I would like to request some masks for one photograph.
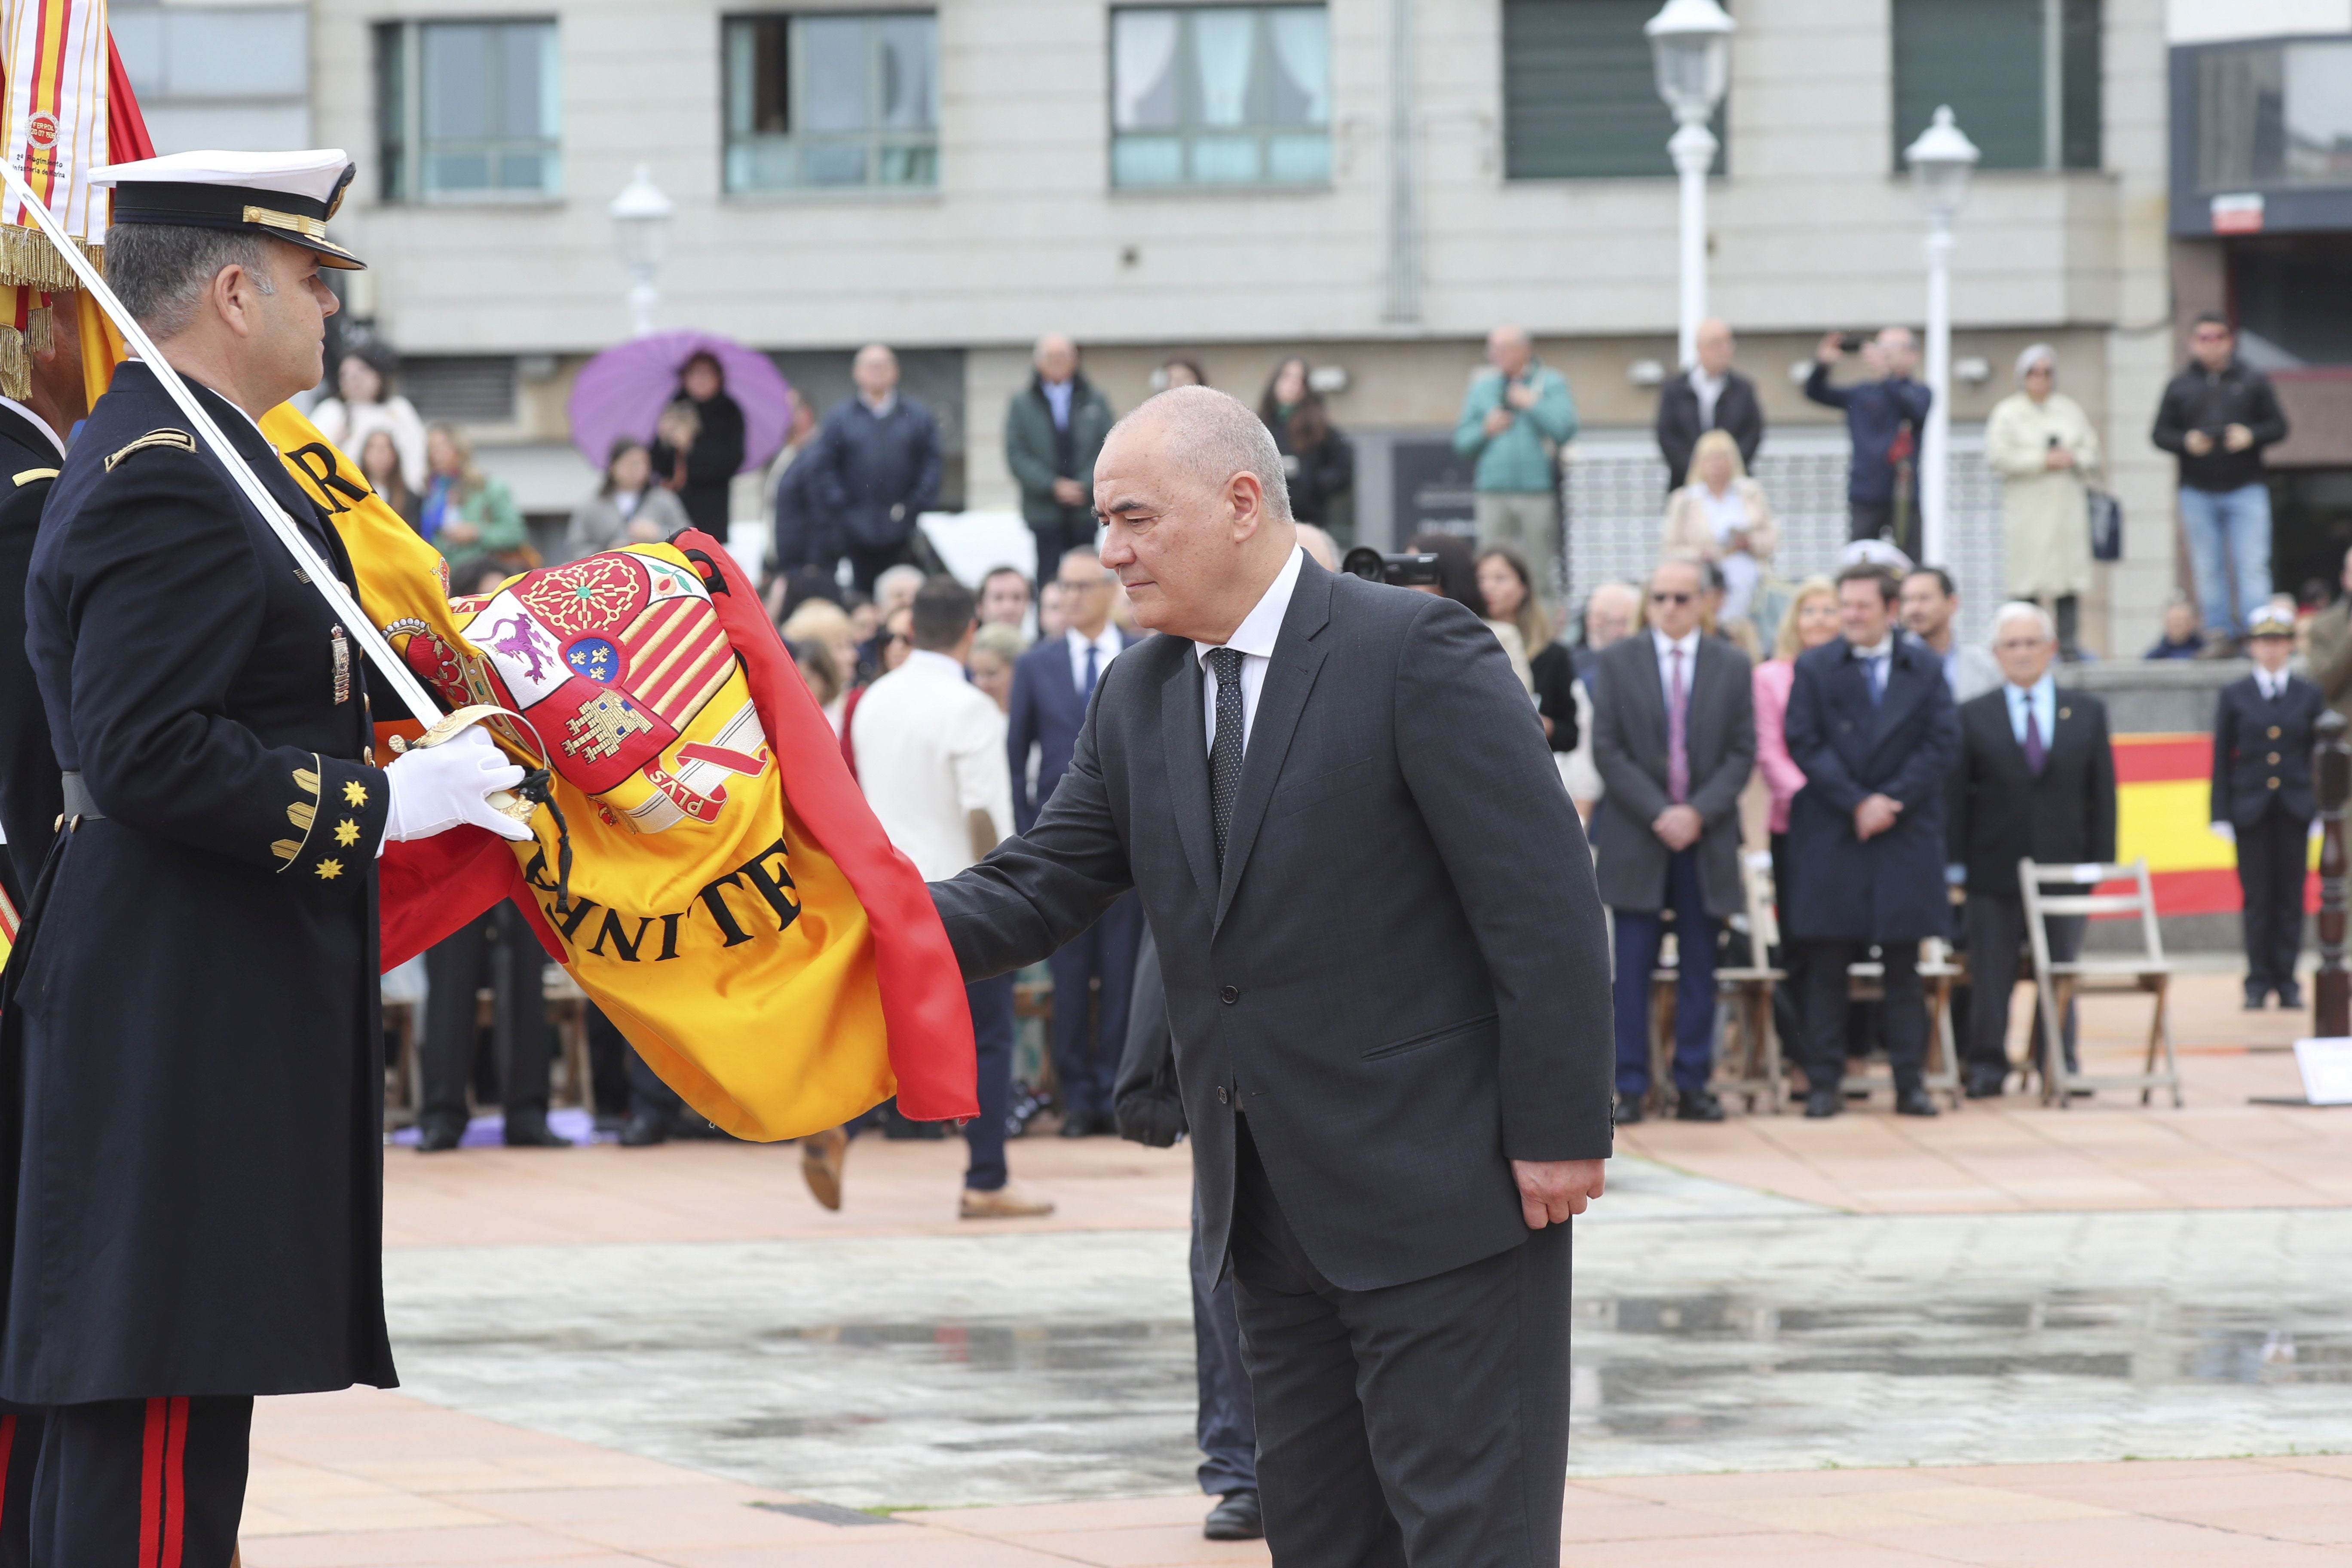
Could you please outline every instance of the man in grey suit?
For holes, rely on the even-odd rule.
[[[1529,702],[1490,631],[1459,604],[1324,572],[1297,546],[1278,450],[1255,415],[1220,392],[1186,386],[1153,398],[1114,430],[1096,468],[1095,504],[1108,528],[1103,552],[1153,637],[1104,673],[1064,781],[1033,828],[932,893],[968,979],[1043,958],[1133,887],[1159,945],[1207,1255],[1232,1272],[1255,1404],[1264,1525],[1281,1568],[1556,1564],[1568,1441],[1569,1219],[1599,1194],[1611,1145],[1607,952],[1588,851]]]
[[[1616,1119],[1620,1125],[1639,1121],[1650,1083],[1648,1029],[1650,984],[1660,952],[1664,909],[1675,911],[1678,957],[1674,1073],[1676,1117],[1682,1121],[1721,1121],[1725,1113],[1711,1089],[1717,923],[1743,908],[1738,801],[1755,763],[1756,742],[1749,666],[1743,653],[1700,626],[1701,568],[1678,558],[1659,564],[1647,586],[1648,631],[1603,649],[1595,667],[1593,757],[1610,801],[1595,838],[1599,895],[1615,915]]]

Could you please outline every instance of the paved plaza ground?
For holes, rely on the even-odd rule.
[[[2249,1105],[2249,1096],[2293,1095],[2295,1016],[2237,1012],[2233,978],[2184,980],[2175,1018],[2189,1084],[2186,1110],[2112,1094],[2060,1112],[2012,1099],[1923,1122],[1873,1110],[1824,1123],[1757,1115],[1713,1128],[1653,1122],[1622,1134],[1609,1195],[1579,1227],[1569,1561],[1594,1564],[2324,1564],[2352,1560],[2352,1113]],[[961,1145],[866,1140],[853,1148],[845,1210],[826,1215],[806,1197],[794,1150],[732,1144],[387,1155],[386,1279],[403,1390],[262,1401],[243,1555],[251,1568],[427,1563],[921,1568],[1264,1562],[1264,1549],[1200,1541],[1186,1248],[1187,1156],[1102,1140],[1016,1142],[1015,1173],[1061,1205],[1052,1219],[978,1227],[953,1218]],[[2146,1003],[2086,1004],[2093,1067],[2118,1068]]]

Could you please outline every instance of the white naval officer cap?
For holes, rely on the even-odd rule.
[[[268,236],[312,250],[322,266],[341,269],[364,269],[364,262],[328,237],[326,228],[355,174],[355,166],[341,148],[279,153],[197,151],[100,167],[90,172],[92,184],[114,187],[111,222],[240,229]]]

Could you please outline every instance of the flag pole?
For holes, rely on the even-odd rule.
[[[320,555],[155,345],[11,163],[0,159],[0,178],[121,332],[127,345],[152,372],[202,439],[209,443],[236,485],[287,548],[310,585],[332,607],[392,689],[419,722],[431,727],[443,717],[442,711],[330,565]]]

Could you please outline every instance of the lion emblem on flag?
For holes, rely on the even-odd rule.
[[[404,652],[410,667],[453,705],[489,700],[525,716],[540,740],[526,751],[548,750],[556,773],[595,801],[609,818],[639,833],[659,833],[685,823],[715,824],[726,805],[730,776],[760,777],[772,763],[770,748],[705,584],[692,571],[652,553],[625,549],[523,574],[490,594],[451,601],[466,647],[455,647],[429,632],[411,637]]]

